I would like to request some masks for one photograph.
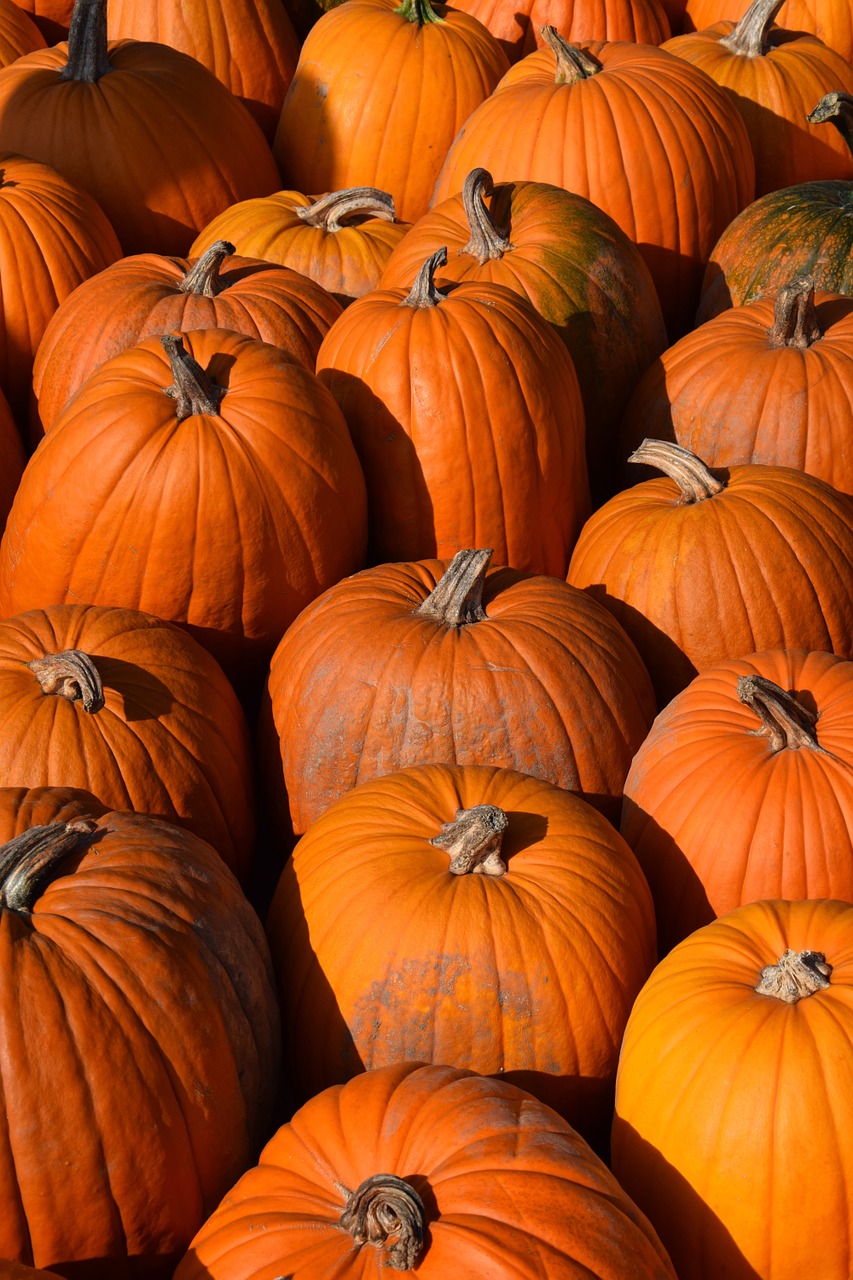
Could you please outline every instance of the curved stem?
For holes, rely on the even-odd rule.
[[[590,54],[568,43],[553,26],[544,26],[539,33],[545,43],[554,53],[556,61],[555,82],[571,84],[582,79],[590,78],[602,70],[602,64]]]
[[[400,1271],[411,1270],[417,1262],[423,1247],[426,1222],[426,1213],[420,1197],[414,1187],[392,1174],[379,1174],[367,1179],[350,1195],[339,1221],[341,1228],[350,1233],[358,1246],[369,1244],[388,1251],[382,1265]]]
[[[471,234],[469,240],[460,252],[474,257],[481,265],[490,260],[498,260],[513,247],[509,240],[499,232],[485,203],[485,197],[492,195],[495,186],[491,175],[485,168],[476,168],[469,173],[463,186],[463,205]]]
[[[473,872],[502,877],[507,871],[507,867],[501,856],[502,838],[508,824],[507,814],[497,806],[479,805],[468,809],[457,809],[454,822],[444,824],[438,834],[428,842],[451,853],[449,869],[452,874],[461,875]]]
[[[754,57],[766,55],[770,48],[769,29],[785,0],[754,0],[728,36],[720,40],[720,44],[734,54],[743,56]]]
[[[224,287],[219,274],[222,263],[226,257],[235,254],[235,246],[229,242],[219,239],[207,249],[187,271],[177,286],[180,291],[210,298],[214,298],[222,292]]]
[[[103,685],[95,663],[90,656],[80,650],[67,650],[56,654],[50,654],[25,664],[34,674],[44,694],[64,697],[70,701],[82,701],[84,712],[95,713],[104,707]]]
[[[20,912],[30,912],[44,888],[57,873],[59,866],[71,853],[79,851],[89,843],[89,838],[98,825],[94,819],[79,818],[67,823],[58,821],[49,825],[31,828],[0,848],[0,906]]]
[[[441,23],[445,21],[434,11],[429,0],[404,0],[393,12],[410,22],[422,26],[428,23]]]
[[[682,502],[686,504],[698,502],[722,492],[725,487],[724,483],[718,480],[701,460],[684,447],[672,442],[647,439],[629,456],[628,461],[649,465],[661,471],[676,483],[680,489]]]
[[[834,125],[844,139],[853,156],[853,95],[839,91],[833,91],[823,97],[812,111],[806,118],[809,123],[822,123],[828,121]]]
[[[447,260],[447,250],[446,246],[437,250],[426,260],[421,268],[409,294],[400,304],[416,308],[421,308],[438,305],[447,299],[449,294],[441,292],[435,284],[434,276],[437,269],[445,264]]]
[[[762,722],[762,726],[756,733],[769,739],[771,751],[776,752],[785,749],[821,749],[814,730],[818,717],[796,700],[792,695],[768,679],[755,675],[738,678],[737,693],[740,701],[751,708]]]
[[[459,627],[487,620],[487,616],[482,604],[482,597],[492,549],[462,550],[457,552],[433,590],[413,613],[419,616],[429,617],[448,627]]]
[[[823,337],[823,333],[817,315],[814,299],[814,281],[811,277],[799,276],[779,289],[775,303],[774,322],[767,335],[773,348],[789,347],[804,350]]]
[[[330,232],[338,232],[348,220],[358,218],[378,218],[393,222],[396,216],[394,200],[392,195],[375,188],[367,187],[358,187],[330,193],[322,197],[307,207],[300,207],[295,210],[298,217],[312,226]]]
[[[163,390],[165,394],[176,400],[176,416],[179,423],[196,414],[218,415],[220,403],[226,389],[213,382],[185,348],[181,337],[177,335],[163,335],[160,340],[169,358],[175,383]]]
[[[776,964],[761,969],[760,979],[755,989],[757,993],[773,997],[785,1003],[792,1004],[828,987],[833,966],[827,962],[824,953],[808,950],[798,953],[789,948]]]
[[[108,55],[107,24],[107,0],[76,0],[70,21],[68,43],[67,63],[60,73],[59,79],[85,83],[95,83],[112,70]]]

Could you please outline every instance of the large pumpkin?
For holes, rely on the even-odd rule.
[[[81,792],[0,790],[0,893],[0,1039],[3,1045],[0,1158],[0,1255],[88,1280],[98,1277],[167,1277],[201,1223],[256,1154],[268,1128],[279,1053],[278,1015],[263,931],[233,877],[212,849],[193,835],[142,815],[108,813]]]
[[[490,546],[498,562],[526,571],[564,576],[568,556],[590,507],[583,406],[573,364],[557,334],[516,292],[495,283],[465,282],[440,291],[434,277],[447,256],[444,248],[429,256],[410,291],[402,288],[377,290],[355,301],[332,326],[318,354],[317,373],[342,408],[364,469],[368,490],[369,562],[428,558],[450,559],[459,549]]]
[[[605,819],[584,801],[546,782],[509,770],[484,766],[422,765],[364,783],[327,809],[297,845],[276,890],[266,925],[281,993],[288,1075],[299,1100],[372,1067],[408,1060],[445,1063],[507,1078],[554,1107],[594,1143],[602,1143],[610,1122],[613,1078],[624,1024],[634,999],[654,962],[654,919],[648,887],[628,846]]]
[[[615,496],[590,518],[578,542],[568,574],[570,583],[588,590],[609,608],[634,641],[649,670],[661,708],[699,672],[717,663],[767,648],[807,648],[853,657],[853,503],[826,483],[794,469],[751,464],[716,474],[680,445],[649,440],[632,457],[665,473],[665,477],[645,481]]]
[[[777,14],[778,25],[787,31],[814,35],[828,47],[837,52],[849,63],[853,60],[853,8],[849,0],[786,0]],[[721,20],[739,20],[749,8],[750,0],[687,0],[684,15],[684,31],[703,30]]]
[[[514,1086],[448,1067],[408,1064],[375,1070],[312,1098],[268,1143],[258,1166],[245,1174],[196,1237],[174,1280],[261,1280],[261,1276],[290,1274],[291,1280],[354,1280],[416,1271],[419,1280],[451,1280],[458,1276],[523,1280],[625,1280],[628,1257],[635,1280],[673,1280],[674,1274],[654,1233],[603,1166],[562,1119]]]
[[[460,0],[458,7],[480,20],[499,39],[511,63],[546,45],[541,34],[543,26],[553,26],[568,40],[574,42],[587,40],[620,41],[659,45],[671,35],[670,24],[662,0],[511,0]]]
[[[847,1137],[853,1124],[853,905],[838,900],[764,901],[742,907],[691,935],[662,961],[639,996],[626,1029],[617,1084],[612,1166],[618,1181],[648,1215],[670,1253],[680,1280],[799,1280],[808,1274],[826,1280],[847,1280],[850,1275],[849,1205],[853,1196],[853,1170]]]

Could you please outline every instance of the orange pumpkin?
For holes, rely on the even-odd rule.
[[[33,16],[34,21],[48,44],[54,44],[67,38],[74,0],[16,0],[18,8]]]
[[[326,810],[298,843],[282,874],[269,912],[267,930],[280,987],[285,1041],[293,1047],[286,1069],[298,1100],[370,1068],[408,1060],[444,1063],[506,1078],[555,1108],[590,1141],[601,1144],[610,1122],[613,1082],[621,1037],[631,1004],[654,963],[654,919],[648,887],[627,845],[605,819],[582,800],[546,782],[509,770],[483,766],[420,765],[360,785]]]
[[[601,1280],[624,1280],[627,1257],[636,1280],[674,1280],[674,1274],[654,1233],[605,1168],[559,1117],[514,1086],[448,1067],[408,1064],[373,1071],[312,1098],[266,1145],[259,1165],[246,1173],[196,1237],[174,1280],[260,1280],[260,1276],[289,1273],[292,1280],[351,1280],[416,1269],[419,1280],[448,1280],[452,1276],[512,1277],[516,1280],[554,1280],[583,1275]]]
[[[543,26],[553,26],[568,40],[574,43],[587,40],[622,41],[660,46],[672,33],[665,6],[657,0],[527,0],[460,0],[459,8],[477,18],[498,38],[511,63],[546,45],[541,34]]]
[[[853,60],[853,8],[849,0],[786,0],[777,14],[778,25],[787,31],[814,35],[828,47],[837,52],[849,63]],[[684,31],[703,30],[721,20],[739,20],[749,8],[750,0],[687,0],[684,15]]]
[[[0,67],[5,67],[23,55],[45,46],[46,42],[37,25],[24,11],[25,6],[16,4],[11,0],[0,0]]]

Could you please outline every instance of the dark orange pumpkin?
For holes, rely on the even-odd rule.
[[[588,40],[633,42],[643,44],[660,45],[673,33],[662,0],[530,0],[460,0],[458,7],[481,21],[500,41],[511,63],[545,46],[541,33],[543,26],[554,26],[568,41],[575,42]]]
[[[67,38],[74,0],[17,0],[18,7],[23,11],[32,15],[35,23],[42,33],[47,44],[54,44]]]
[[[37,25],[24,11],[25,6],[16,4],[13,0],[0,0],[0,67],[5,67],[25,54],[44,47],[46,42]]]

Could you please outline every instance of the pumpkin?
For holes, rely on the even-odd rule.
[[[212,658],[185,633],[155,617],[131,610],[71,604],[34,610],[0,622],[0,773],[6,786],[70,786],[94,794],[108,809],[144,811],[189,829],[212,845],[236,874],[246,877],[254,841],[253,790],[251,747],[245,719],[232,688]]]
[[[192,58],[166,46],[136,41],[106,45],[106,0],[77,0],[68,43],[28,54],[0,72],[0,134],[4,148],[50,165],[97,200],[115,229],[124,252],[186,253],[193,236],[224,208],[235,201],[269,193],[278,187],[278,175],[268,144],[247,111],[215,77]]]
[[[0,1280],[40,1280],[54,1280],[58,1273],[29,1267],[24,1264],[0,1260]]]
[[[853,1176],[846,1138],[853,1120],[853,905],[839,900],[763,901],[739,908],[691,935],[661,962],[638,997],[626,1030],[617,1082],[612,1168],[621,1185],[649,1217],[669,1251],[680,1280],[792,1280],[810,1274],[825,1280],[846,1280],[850,1273],[850,1249],[846,1228]],[[826,1177],[810,1177],[811,1169],[825,1170]]]
[[[84,793],[0,791],[0,971],[0,1031],[4,1056],[0,1104],[4,1118],[0,1157],[0,1256],[82,1278],[150,1276],[166,1279],[201,1223],[254,1158],[268,1130],[279,1052],[279,1022],[267,951],[257,918],[219,855],[195,836],[143,815],[104,813]]]
[[[376,287],[391,253],[410,227],[396,219],[393,197],[374,188],[353,188],[328,194],[315,201],[295,191],[282,191],[269,196],[235,204],[212,221],[198,236],[190,253],[201,253],[222,236],[234,243],[240,253],[282,264],[318,282],[344,305]]]
[[[568,553],[589,510],[589,488],[585,458],[583,405],[572,362],[556,333],[513,290],[488,282],[463,282],[443,291],[435,285],[435,273],[447,257],[444,248],[427,258],[412,289],[380,289],[353,302],[329,330],[318,355],[317,372],[344,412],[368,483],[369,563],[432,557],[447,559],[468,546],[491,546],[497,561],[522,570],[564,577]]]
[[[0,0],[0,67],[5,67],[23,55],[45,46],[46,42],[37,25],[14,0]]]
[[[299,192],[330,192],[364,184],[391,193],[399,218],[411,223],[428,209],[436,179],[450,145],[467,117],[491,93],[509,65],[497,40],[475,19],[446,5],[422,0],[353,0],[323,15],[306,37],[276,132],[274,151],[285,185]]]
[[[212,72],[248,109],[271,142],[274,135],[281,108],[299,56],[299,43],[283,0],[219,0],[213,5],[206,0],[183,0],[177,7],[172,0],[109,0],[109,29],[112,40],[128,39],[157,42],[188,54]]]
[[[826,483],[792,468],[759,465],[735,466],[717,476],[699,458],[675,443],[646,440],[631,459],[664,472],[665,477],[648,480],[615,496],[589,519],[574,551],[567,579],[607,605],[635,643],[651,675],[661,708],[700,671],[765,648],[807,648],[853,657],[853,505]]]
[[[838,53],[849,63],[853,60],[853,9],[847,0],[787,0],[778,13],[779,26],[790,32],[811,34]],[[739,20],[749,7],[750,0],[687,0],[684,15],[684,31],[702,30],[723,19]]]
[[[90,375],[108,359],[150,337],[171,331],[210,328],[230,329],[280,348],[313,372],[321,340],[342,310],[327,291],[296,271],[252,258],[234,257],[234,246],[220,239],[195,261],[145,254],[125,258],[86,282],[54,315],[41,342],[34,368],[29,431],[35,444]]]
[[[498,38],[511,63],[546,45],[541,34],[543,26],[553,26],[568,40],[574,42],[587,40],[618,41],[660,45],[673,33],[662,0],[593,0],[516,0],[511,5],[504,0],[462,0],[457,7],[477,18]]]
[[[267,767],[287,791],[291,829],[302,834],[324,809],[354,786],[406,766],[433,761],[464,764],[483,762],[515,769],[579,792],[615,822],[626,771],[654,718],[654,692],[637,653],[606,610],[560,580],[489,568],[490,552],[462,550],[452,560],[383,565],[346,579],[309,605],[286,632],[272,659],[269,681]],[[298,727],[311,724],[310,735]]]
[[[366,525],[364,481],[346,426],[333,399],[312,374],[275,347],[226,330],[211,329],[146,341],[107,361],[89,379],[45,437],[27,467],[0,549],[0,616],[75,601],[137,609],[186,626],[243,689],[259,681],[274,648],[289,623],[310,600],[345,575],[363,566]]]
[[[455,1275],[543,1280],[584,1276],[601,1280],[623,1280],[627,1256],[637,1280],[675,1280],[668,1261],[655,1235],[603,1165],[557,1115],[514,1086],[448,1067],[407,1063],[370,1072],[312,1098],[266,1145],[259,1165],[246,1173],[197,1235],[174,1280],[258,1280],[265,1275],[290,1273],[292,1280],[347,1280],[415,1269],[421,1280],[444,1280]]]
[[[0,391],[0,531],[4,527],[22,476],[25,464],[25,456],[19,432],[5,396]]]
[[[54,44],[67,38],[74,0],[17,0],[17,5],[23,12],[33,15],[33,20],[48,44]]]
[[[849,445],[849,425],[853,416],[853,300],[823,293],[816,297],[811,279],[796,278],[776,294],[724,312],[681,339],[646,371],[629,404],[621,427],[624,454],[645,438],[675,440],[714,468],[754,462],[799,468],[824,480],[842,492],[853,495],[853,457]]]
[[[546,782],[504,768],[434,764],[405,769],[360,785],[325,810],[298,843],[274,893],[266,927],[281,995],[288,1077],[298,1102],[365,1070],[407,1060],[442,1063],[495,1075],[517,1084],[554,1108],[594,1144],[602,1145],[610,1122],[613,1082],[621,1037],[631,1004],[655,961],[654,919],[648,887],[631,852],[607,820],[584,801]]]
[[[587,424],[587,458],[593,492],[609,495],[612,478],[612,453],[616,427],[638,378],[666,346],[666,331],[654,286],[639,250],[606,214],[581,197],[546,183],[517,182],[494,185],[490,174],[480,167],[468,174],[462,191],[426,213],[396,247],[385,268],[380,287],[411,287],[426,255],[446,245],[447,259],[435,278],[439,287],[449,281],[486,281],[507,286],[529,300],[533,306],[558,332],[572,357],[581,390]]]
[[[809,275],[818,289],[853,296],[853,183],[837,179],[821,181],[816,180],[764,195],[742,211],[721,236],[710,257],[703,281],[697,324],[702,323],[729,307],[746,304],[768,293],[774,293],[796,275]],[[833,91],[823,97],[808,117],[811,122],[834,124],[849,150],[853,144],[853,95]]]
[[[585,197],[609,214],[640,249],[653,278],[672,340],[691,327],[705,264],[723,229],[754,197],[754,163],[745,122],[724,91],[703,72],[666,51],[646,45],[586,42],[582,48],[568,44],[553,28],[546,28],[549,50],[531,54],[509,70],[491,98],[469,116],[453,144],[436,185],[435,203],[458,192],[472,166],[486,166],[496,181],[528,180],[553,183]]]
[[[824,180],[853,178],[853,161],[843,138],[812,123],[806,118],[817,100],[830,90],[853,90],[853,68],[845,58],[812,37],[770,28],[784,0],[753,0],[740,22],[723,21],[695,34],[685,34],[667,42],[665,48],[701,68],[727,91],[745,119],[755,159],[757,196],[814,179]]]

